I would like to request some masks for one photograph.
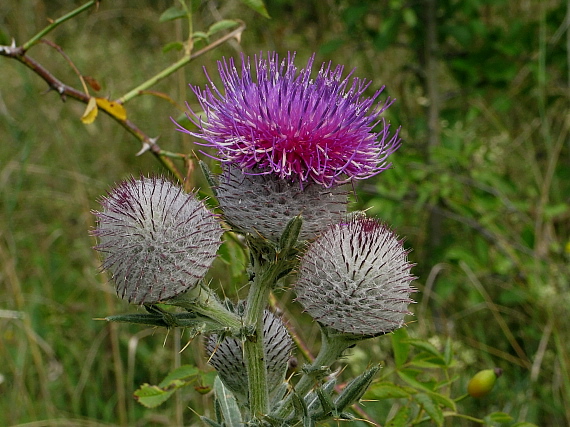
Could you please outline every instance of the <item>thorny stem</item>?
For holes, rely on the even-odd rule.
[[[211,290],[205,286],[199,285],[187,292],[167,301],[168,304],[188,309],[194,312],[207,317],[217,322],[222,326],[231,329],[234,333],[238,333],[242,326],[241,318],[237,315],[231,312],[219,301]]]
[[[250,410],[253,416],[267,414],[269,398],[265,357],[264,352],[263,321],[263,312],[267,305],[270,293],[276,278],[274,270],[275,264],[271,263],[262,264],[258,259],[254,261],[255,276],[250,286],[244,319],[245,327],[251,327],[254,331],[252,335],[247,337],[243,345],[245,362],[248,375],[248,386]]]
[[[234,30],[200,50],[199,50],[192,54],[186,54],[179,60],[154,76],[128,92],[115,101],[124,104],[142,93],[147,89],[155,85],[159,81],[170,75],[187,64],[192,60],[200,56],[227,41],[240,35],[245,29],[245,24],[240,21],[240,26]]]
[[[56,91],[64,102],[68,97],[86,104],[90,101],[90,95],[65,84],[58,79],[46,68],[25,53],[28,49],[39,42],[41,38],[66,21],[74,17],[93,6],[98,4],[99,0],[93,0],[59,18],[46,27],[21,46],[0,46],[0,55],[15,59],[23,64],[43,79],[48,84],[49,88]],[[181,59],[123,96],[115,102],[124,103],[141,94],[145,90],[184,66],[193,59],[206,53],[232,38],[238,38],[245,28],[245,24],[240,21],[240,26],[236,29],[191,55],[186,55]],[[180,182],[184,182],[184,177],[171,159],[172,153],[164,152],[156,142],[157,138],[150,137],[132,122],[127,119],[122,119],[105,110],[100,109],[106,114],[112,118],[142,143],[142,148],[138,154],[150,151],[159,161]]]
[[[93,6],[98,4],[100,0],[92,0],[63,16],[57,19],[43,29],[21,46],[24,52],[40,41],[40,39],[64,22],[78,15]]]

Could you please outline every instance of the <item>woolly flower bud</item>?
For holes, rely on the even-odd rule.
[[[211,335],[206,345],[206,350],[210,356],[210,364],[215,368],[224,384],[228,387],[241,402],[247,402],[248,388],[248,380],[246,367],[243,355],[242,342],[236,338],[226,337],[219,343],[219,335]],[[270,397],[277,393],[284,381],[293,344],[292,340],[282,320],[266,309],[263,318],[264,349],[267,373],[267,381],[270,386]]]
[[[101,243],[94,248],[104,255],[102,268],[111,272],[119,297],[136,304],[154,303],[172,298],[194,287],[205,275],[212,263],[221,242],[222,229],[216,217],[194,195],[184,193],[182,189],[161,178],[142,178],[138,180],[132,178],[115,187],[101,202],[104,211],[94,212],[99,222],[93,233]]]
[[[229,165],[224,165],[224,172],[220,178],[220,183],[217,189],[217,197],[221,208],[227,221],[239,231],[256,235],[260,235],[272,241],[278,241],[288,222],[294,217],[301,214],[303,218],[303,225],[298,240],[308,240],[314,237],[329,225],[342,220],[346,215],[348,199],[348,193],[345,187],[326,188],[314,183],[309,183],[300,188],[299,184],[283,180],[274,175],[245,174],[237,167]]]
[[[298,280],[295,286],[297,299],[314,319],[326,326],[344,333],[359,335],[379,335],[403,327],[405,314],[409,314],[406,306],[414,301],[408,297],[416,290],[409,285],[414,278],[410,273],[411,265],[406,258],[408,253],[403,247],[402,241],[388,228],[376,220],[361,216],[332,227],[311,244],[301,261]]]

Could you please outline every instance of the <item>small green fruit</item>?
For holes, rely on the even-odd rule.
[[[486,395],[493,389],[496,379],[501,376],[502,372],[501,368],[491,369],[483,370],[474,375],[471,379],[468,384],[467,390],[469,395],[473,397],[478,398],[482,397]]]

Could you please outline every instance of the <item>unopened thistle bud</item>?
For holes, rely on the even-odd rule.
[[[347,215],[348,192],[345,186],[326,188],[315,183],[307,183],[301,188],[299,184],[284,180],[275,175],[244,174],[238,167],[224,164],[224,171],[220,178],[220,182],[217,191],[217,197],[226,220],[238,231],[258,235],[273,241],[278,241],[284,229],[291,219],[300,214],[303,219],[303,224],[298,240],[310,240],[330,225],[338,222]]]
[[[211,335],[206,345],[206,350],[210,357],[209,363],[215,368],[224,384],[233,392],[237,399],[243,403],[247,402],[248,390],[248,380],[247,371],[244,359],[242,342],[236,338],[226,337],[221,340],[218,335]],[[282,320],[266,309],[263,318],[263,329],[265,358],[267,373],[267,382],[271,387],[269,391],[271,398],[277,392],[284,381],[293,344],[292,340]]]
[[[102,268],[111,273],[119,297],[135,304],[154,303],[170,299],[194,287],[203,278],[213,262],[221,242],[222,229],[216,217],[192,194],[184,193],[183,189],[161,178],[142,178],[137,181],[133,178],[120,184],[101,200],[103,211],[94,213],[99,220],[93,235],[97,236],[100,243],[95,247],[104,257]]]
[[[413,302],[409,295],[416,290],[409,285],[415,278],[409,273],[412,266],[407,259],[408,252],[403,246],[403,242],[385,225],[374,219],[357,216],[349,221],[335,225],[325,232],[309,247],[301,260],[298,278],[295,288],[297,299],[312,317],[324,325],[341,332],[355,335],[374,336],[389,332],[403,326],[405,315],[410,314],[406,307]]]

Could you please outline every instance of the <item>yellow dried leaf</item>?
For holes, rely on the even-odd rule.
[[[104,110],[116,118],[120,120],[127,120],[127,113],[125,108],[122,104],[112,101],[110,101],[104,98],[96,98],[97,105]]]
[[[89,124],[93,123],[98,113],[97,102],[95,98],[91,97],[88,103],[85,111],[82,117],[81,116],[81,121],[85,124]]]

